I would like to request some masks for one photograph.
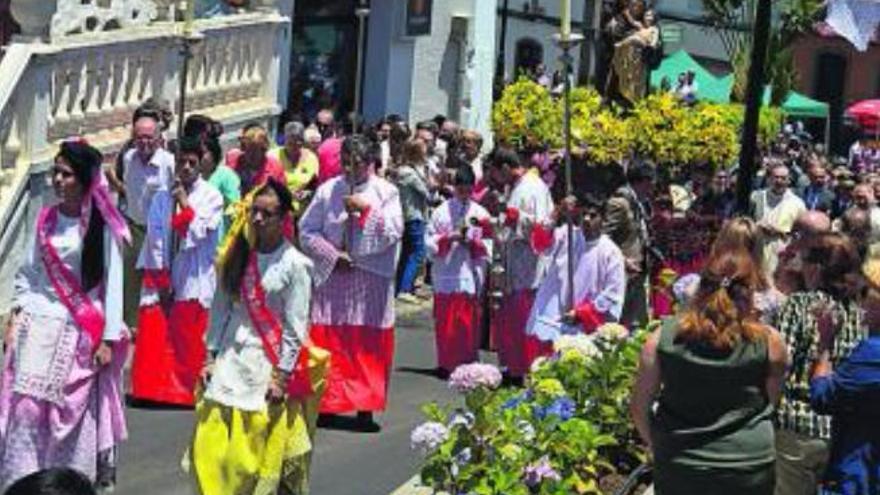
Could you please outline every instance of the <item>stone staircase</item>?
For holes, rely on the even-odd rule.
[[[50,38],[49,34],[18,39],[7,45],[0,66],[0,314],[6,313],[11,297],[13,276],[29,246],[37,212],[43,204],[53,199],[47,175],[60,139],[78,134],[103,151],[109,162],[130,135],[131,114],[140,103],[151,96],[168,102],[177,111],[182,70],[183,22],[155,21],[107,31],[66,34]],[[279,0],[276,5],[264,0],[257,11],[243,12],[195,21],[191,27],[200,40],[194,44],[187,80],[187,113],[204,113],[225,124],[225,141],[232,141],[244,123],[258,121],[273,129],[286,101],[289,66],[291,1]]]

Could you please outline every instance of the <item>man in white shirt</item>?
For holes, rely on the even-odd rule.
[[[197,172],[203,156],[201,142],[197,139],[185,138],[179,141],[179,161],[176,172],[177,180],[172,190],[162,189],[154,195],[148,215],[146,238],[137,266],[143,270],[143,287],[140,303],[138,344],[134,354],[131,373],[131,393],[134,398],[154,402],[191,406],[194,402],[193,394],[205,359],[204,336],[208,323],[208,313],[217,287],[214,263],[217,250],[219,228],[223,215],[223,199],[221,194]]]
[[[778,164],[770,168],[769,187],[753,193],[751,199],[751,209],[754,219],[760,228],[763,235],[763,268],[767,274],[773,274],[776,270],[779,258],[779,253],[784,250],[788,243],[788,238],[794,224],[799,215],[807,210],[805,203],[790,189],[790,173],[788,167],[782,164]]]
[[[133,136],[134,148],[124,153],[122,165],[125,203],[126,207],[124,212],[132,235],[132,244],[126,251],[124,257],[124,311],[125,321],[129,328],[136,328],[142,274],[135,268],[137,259],[143,244],[147,218],[153,196],[161,189],[171,190],[174,179],[174,156],[163,148],[158,120],[152,116],[143,116],[134,122]]]

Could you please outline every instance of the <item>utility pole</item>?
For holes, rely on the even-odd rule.
[[[742,213],[748,212],[752,185],[756,171],[757,137],[760,111],[763,97],[765,69],[771,24],[772,0],[758,0],[754,20],[754,33],[752,43],[748,76],[745,114],[742,132],[737,185],[737,210]]]

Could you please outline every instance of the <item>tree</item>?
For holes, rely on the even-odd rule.
[[[777,0],[773,6],[778,14],[772,22],[766,46],[767,54],[766,79],[771,86],[771,103],[780,105],[793,86],[797,76],[791,49],[792,44],[801,33],[810,28],[823,7],[823,0]],[[746,97],[746,77],[749,67],[751,48],[756,32],[755,15],[758,2],[754,0],[703,0],[703,4],[708,28],[719,36],[729,61],[733,68],[735,77],[731,95],[733,100],[743,102]]]
[[[758,0],[754,20],[754,34],[748,72],[748,84],[746,94],[746,107],[743,127],[739,161],[739,174],[737,184],[737,209],[741,212],[746,212],[749,206],[752,182],[756,171],[757,139],[760,112],[763,96],[765,64],[767,56],[770,36],[772,8],[772,0]]]

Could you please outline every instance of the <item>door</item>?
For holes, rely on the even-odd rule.
[[[847,151],[843,138],[842,119],[844,110],[845,100],[847,60],[844,56],[833,53],[825,53],[818,55],[815,67],[815,99],[829,103],[830,121],[830,134],[829,138],[830,148],[833,152],[845,155]]]
[[[291,88],[287,115],[311,119],[323,108],[333,109],[337,115],[344,115],[353,108],[355,77],[357,57],[357,18],[355,14],[356,1],[350,0],[328,2],[324,0],[298,0],[295,5],[295,13],[293,23],[291,74]]]

